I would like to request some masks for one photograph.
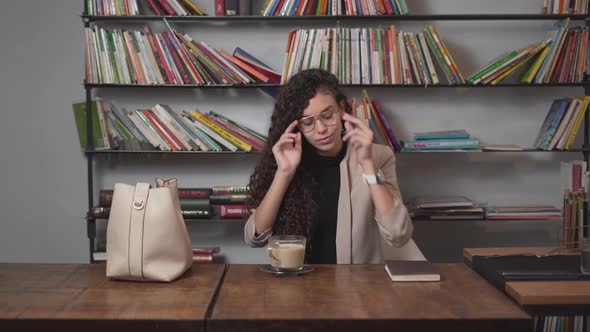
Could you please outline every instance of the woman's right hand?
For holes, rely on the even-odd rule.
[[[293,176],[301,160],[302,151],[301,132],[293,133],[297,125],[298,121],[294,120],[287,128],[273,147],[272,150],[274,156],[277,164],[277,172],[280,172],[289,176]]]

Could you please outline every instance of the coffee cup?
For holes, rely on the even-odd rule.
[[[302,236],[292,235],[276,235],[269,238],[268,252],[272,269],[283,272],[303,270],[306,244],[306,238]]]

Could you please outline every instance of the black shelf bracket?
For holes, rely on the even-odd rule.
[[[93,140],[94,135],[93,132],[92,103],[92,87],[85,86],[85,103],[86,101],[85,109],[86,109],[87,151],[94,151]],[[93,178],[93,154],[87,154],[87,175],[88,197],[88,211],[90,211],[94,205],[94,199],[93,195],[94,191]],[[87,221],[87,233],[89,241],[90,253],[90,262],[94,263],[94,247],[96,235],[96,224],[94,218]]]

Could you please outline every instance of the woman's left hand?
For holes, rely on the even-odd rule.
[[[374,136],[372,130],[361,120],[343,111],[343,119],[345,122],[346,133],[343,137],[343,141],[349,143],[349,147],[356,153],[357,159],[361,165],[373,162],[372,155],[372,144]]]

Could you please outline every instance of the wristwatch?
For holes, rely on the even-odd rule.
[[[377,174],[364,174],[362,175],[365,182],[370,185],[375,184],[380,184],[385,182],[385,176],[382,170],[378,169]]]

